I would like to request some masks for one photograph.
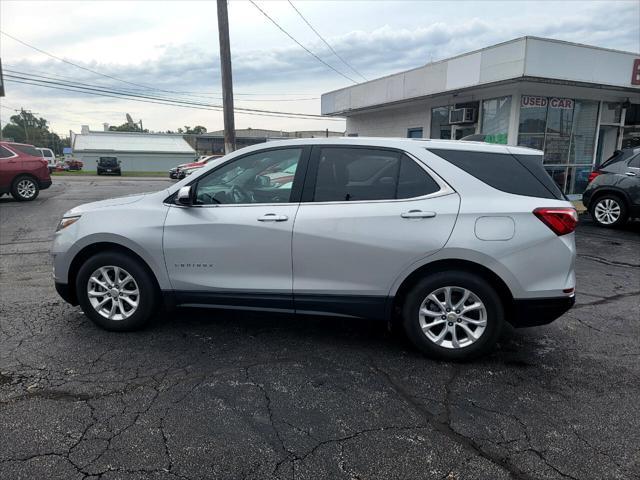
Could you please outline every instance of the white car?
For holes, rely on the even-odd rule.
[[[506,321],[517,327],[547,324],[566,312],[575,302],[575,230],[578,214],[544,170],[540,151],[517,147],[453,141],[369,138],[279,140],[242,149],[202,168],[163,191],[86,204],[68,211],[61,221],[52,248],[56,288],[65,301],[81,305],[84,314],[101,327],[112,330],[133,330],[149,322],[160,304],[359,317],[400,322],[415,345],[430,356],[452,360],[474,357],[492,349]],[[279,172],[293,175],[292,182],[272,182]]]

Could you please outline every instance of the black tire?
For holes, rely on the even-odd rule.
[[[90,257],[81,267],[76,278],[76,292],[79,303],[86,316],[99,326],[109,331],[130,331],[139,329],[145,326],[155,314],[158,305],[159,293],[152,275],[144,265],[127,255],[116,252],[103,252]],[[88,293],[89,279],[99,268],[108,266],[117,267],[124,270],[132,276],[138,288],[139,293],[138,297],[130,297],[138,302],[137,309],[128,317],[120,320],[110,319],[100,314],[92,305]],[[108,309],[113,302],[109,299],[105,305]],[[132,284],[128,284],[130,289]]]
[[[16,201],[22,202],[35,200],[39,193],[39,188],[38,181],[33,177],[29,175],[19,175],[13,180],[11,188],[11,194]],[[32,192],[28,194],[25,192]]]
[[[483,277],[464,271],[438,272],[421,280],[409,291],[402,306],[402,316],[404,329],[409,339],[418,349],[431,358],[453,361],[469,360],[488,353],[495,345],[501,333],[504,323],[504,308],[498,294]],[[429,339],[421,327],[419,313],[422,304],[430,293],[445,287],[457,287],[468,290],[483,303],[486,311],[486,324],[478,339],[468,345],[457,348],[449,348],[436,344],[433,340]],[[444,328],[453,328],[457,332],[462,332],[461,338],[467,335],[457,323],[465,323],[448,320],[440,325]],[[447,333],[444,337],[446,342],[452,343],[452,333]],[[439,326],[434,326],[430,333],[440,334]],[[475,332],[478,326],[464,324]],[[461,290],[455,290],[454,295],[462,295]],[[440,321],[442,316],[435,319]],[[461,300],[458,296],[454,300]]]
[[[628,219],[628,209],[625,201],[621,196],[614,194],[604,194],[596,198],[595,201],[592,201],[589,207],[589,212],[593,221],[600,227],[609,228],[615,228],[624,225]],[[610,223],[603,222],[604,216],[602,221],[597,215],[596,209],[600,205],[605,205],[608,201],[610,206],[612,201],[619,209],[619,214],[618,219]]]

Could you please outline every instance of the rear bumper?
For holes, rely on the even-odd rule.
[[[532,299],[516,299],[513,303],[513,314],[509,321],[515,328],[536,326],[548,324],[552,322],[561,316],[571,308],[575,303],[575,294],[567,297],[540,298]]]
[[[41,190],[49,188],[52,184],[52,180],[50,179],[48,180],[40,180],[38,181],[39,185],[39,187]]]
[[[60,297],[68,303],[72,305],[78,305],[77,297],[76,299],[74,292],[72,292],[68,284],[63,283],[55,282],[55,288]]]

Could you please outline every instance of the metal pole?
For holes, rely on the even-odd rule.
[[[217,11],[221,69],[222,84],[223,104],[224,130],[224,135],[225,153],[228,154],[235,150],[236,146],[235,131],[233,96],[232,73],[229,34],[228,16],[226,0],[217,0]]]

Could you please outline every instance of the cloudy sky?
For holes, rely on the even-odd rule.
[[[352,80],[371,79],[525,35],[541,36],[636,52],[640,52],[640,1],[405,1],[291,1],[294,5],[349,65],[344,65],[310,29],[287,1],[255,0],[260,7],[301,43],[346,76],[338,74],[305,52],[274,25],[249,1],[238,0],[229,2],[230,31],[235,94],[237,107],[320,114],[320,93],[353,84]],[[216,105],[221,103],[216,10],[215,1],[45,1],[0,0],[0,31],[55,56],[123,81],[106,78],[54,59],[0,33],[0,54],[5,75],[6,97],[0,99],[0,120],[4,125],[15,108],[25,107],[48,119],[55,131],[64,134],[85,124],[99,130],[103,122],[122,124],[127,112],[149,129],[158,131],[199,124],[212,131],[223,128],[220,111],[160,105],[12,83],[9,74],[62,83],[72,81],[103,90],[122,90],[137,95]],[[326,129],[344,131],[344,122],[320,119],[278,118],[236,113],[236,128],[265,128],[291,130]]]

